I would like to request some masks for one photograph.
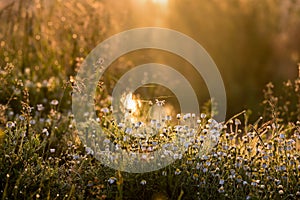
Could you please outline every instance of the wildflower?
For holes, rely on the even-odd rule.
[[[176,132],[177,132],[181,131],[182,127],[182,126],[177,125],[174,127]]]
[[[234,169],[230,169],[230,173],[233,175],[235,175],[235,170]]]
[[[147,154],[142,154],[141,159],[146,160],[147,160],[148,157]]]
[[[107,138],[105,138],[103,142],[104,143],[109,144],[110,142],[111,141]]]
[[[206,118],[206,114],[202,113],[201,112],[200,116],[202,119]]]
[[[132,128],[127,127],[125,130],[125,133],[128,134],[132,133]]]
[[[282,185],[278,185],[277,188],[279,189],[283,189],[283,186]]]
[[[242,177],[239,175],[238,175],[236,180],[237,180],[238,183],[241,183],[242,181]]]
[[[268,166],[266,163],[262,163],[262,168],[266,169]]]
[[[201,144],[205,139],[205,136],[203,135],[200,136],[200,140]]]
[[[256,180],[252,180],[251,185],[253,186],[257,186],[257,181]]]
[[[15,127],[15,123],[11,121],[9,121],[6,123],[6,127],[10,129]]]
[[[255,133],[251,132],[247,134],[248,137],[252,139],[255,137]]]
[[[165,176],[167,176],[167,172],[166,171],[162,171],[162,175]]]
[[[228,139],[230,135],[231,134],[227,133],[225,135],[226,139]]]
[[[285,165],[281,165],[280,168],[281,171],[285,171],[286,170],[286,166]]]
[[[159,101],[157,98],[156,100],[156,104],[159,106],[163,106],[165,104],[165,100]]]
[[[93,182],[92,181],[88,181],[87,187],[88,186],[89,187],[93,186]]]
[[[125,126],[125,124],[123,123],[119,123],[117,127],[120,128],[124,128]]]
[[[142,185],[146,185],[147,181],[146,183],[146,180],[143,180],[139,183]]]
[[[208,160],[209,158],[209,156],[205,155],[203,155],[202,158],[204,160]]]
[[[179,157],[179,156],[176,152],[173,156],[173,157],[176,161]]]
[[[50,149],[51,154],[52,153],[55,153],[55,149],[51,148],[53,149]]]
[[[175,171],[175,175],[177,175],[181,174],[181,170],[177,168]]]
[[[114,177],[110,177],[108,181],[110,183],[108,184],[112,184],[115,183],[117,179]]]
[[[223,180],[225,179],[220,179],[219,184],[222,185],[223,185],[225,181]]]
[[[229,148],[229,146],[227,145],[223,145],[223,149],[226,150],[230,149]]]
[[[248,137],[247,136],[243,136],[242,139],[243,142],[246,143],[248,142]]]
[[[229,175],[229,177],[228,178],[232,180],[235,178],[235,175]]]
[[[161,127],[161,123],[157,123],[156,126],[158,129]]]
[[[43,111],[44,109],[44,108],[43,104],[37,104],[37,110],[39,111]]]
[[[199,185],[205,185],[206,183],[206,181],[204,177],[203,176],[200,180],[200,184],[196,186],[199,187],[201,186]],[[198,180],[198,179],[197,178],[197,180]]]
[[[115,147],[116,150],[120,150],[121,149],[121,145],[120,144],[116,144]],[[90,148],[89,147],[89,149],[90,149]],[[93,154],[93,151],[92,152]]]
[[[171,121],[172,119],[173,118],[169,115],[166,116],[166,121]]]
[[[222,185],[218,190],[219,193],[224,193],[224,187]]]
[[[156,119],[151,119],[150,122],[152,125],[155,125],[157,121]]]
[[[292,145],[296,143],[295,140],[291,139],[289,139],[287,143],[288,145]]]
[[[194,175],[193,173],[193,178],[194,180],[198,180],[199,175],[195,173]]]
[[[101,110],[100,111],[104,113],[109,113],[110,112],[108,108],[106,106],[105,108],[101,108]]]
[[[186,120],[190,118],[191,116],[191,114],[189,112],[187,115],[186,113],[183,117],[183,120]]]
[[[9,111],[8,115],[11,116],[15,115],[14,114],[14,112],[13,111]]]
[[[54,106],[58,105],[59,101],[58,103],[58,100],[55,99],[51,101],[50,104]]]
[[[98,65],[102,65],[104,63],[104,59],[100,57],[100,58],[97,59],[96,64]]]
[[[264,155],[263,158],[264,160],[268,160],[269,156],[268,155]]]
[[[235,124],[236,126],[241,125],[241,121],[239,119],[235,119]]]
[[[136,130],[137,129],[142,126],[143,123],[141,122],[136,122],[135,125]]]
[[[278,194],[279,193],[281,195],[285,194],[284,193],[284,191],[283,190],[279,190]]]
[[[288,151],[290,151],[294,148],[293,147],[289,145],[289,146],[286,147],[287,152]]]
[[[90,147],[86,147],[85,150],[88,155],[93,155],[94,153],[94,152]]]
[[[276,185],[278,185],[282,182],[280,180],[276,179],[275,180]]]

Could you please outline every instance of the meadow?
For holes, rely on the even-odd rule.
[[[223,122],[215,122],[214,117],[218,111],[211,107],[212,102],[203,103],[200,116],[190,113],[181,113],[170,116],[163,116],[161,112],[145,124],[133,123],[132,119],[141,119],[155,107],[160,111],[166,106],[163,101],[153,101],[151,105],[134,107],[136,115],[126,109],[122,111],[124,119],[121,123],[115,123],[110,102],[110,91],[114,84],[104,80],[98,85],[96,98],[98,103],[95,107],[98,116],[97,121],[108,136],[102,141],[97,141],[93,132],[86,133],[85,138],[96,142],[89,146],[82,140],[72,113],[72,91],[81,83],[75,82],[75,76],[85,57],[96,45],[121,26],[105,6],[107,2],[90,0],[82,1],[60,1],[26,0],[22,1],[9,1],[1,6],[0,15],[0,182],[0,199],[161,199],[300,199],[300,65],[297,74],[279,84],[268,83],[261,92],[261,102],[256,102],[262,108],[249,108],[233,114]],[[179,141],[178,147],[185,146],[183,150],[173,153],[174,162],[160,169],[144,173],[130,173],[108,167],[95,158],[96,148],[119,148],[128,150],[137,154],[151,152],[164,147],[165,143]],[[131,66],[130,60],[122,59],[117,62],[116,74],[125,66]],[[150,136],[145,137],[138,135],[141,128],[152,131]],[[107,76],[110,82],[117,77]],[[189,139],[179,140],[188,134]],[[137,103],[139,96],[134,96]]]

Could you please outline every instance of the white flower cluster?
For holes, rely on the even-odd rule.
[[[124,102],[126,103],[125,108],[130,106],[130,109],[123,109],[123,119],[119,122],[114,118],[113,109],[102,109],[103,113],[103,118],[94,123],[102,123],[102,128],[99,135],[96,130],[89,130],[86,124],[87,130],[83,138],[86,140],[86,149],[88,154],[94,155],[109,166],[121,165],[136,167],[142,162],[153,166],[162,167],[169,163],[181,158],[186,154],[193,156],[202,156],[208,154],[217,143],[221,132],[224,129],[222,124],[213,119],[208,119],[204,113],[199,116],[193,113],[178,114],[173,121],[171,116],[167,115],[164,109],[164,101],[158,101],[150,108],[148,120],[143,121],[133,115],[137,108],[135,103],[131,102],[132,95],[127,95]]]

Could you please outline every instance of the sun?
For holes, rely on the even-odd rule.
[[[134,113],[137,109],[136,101],[133,99],[133,97],[132,93],[130,93],[126,95],[124,105],[127,110],[130,110],[130,112]]]
[[[169,3],[167,2],[170,0],[152,0],[153,4],[154,3],[165,5]]]
[[[140,6],[150,5],[149,4],[149,3],[158,7],[166,8],[168,6],[169,2],[169,0],[131,0],[133,1],[135,5]]]

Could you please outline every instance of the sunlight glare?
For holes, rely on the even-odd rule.
[[[159,4],[164,5],[168,4],[168,0],[152,0],[153,3],[155,3]]]
[[[132,93],[130,93],[126,95],[125,104],[126,109],[127,109],[134,113],[135,112],[137,108],[135,100],[133,100],[132,95]]]

